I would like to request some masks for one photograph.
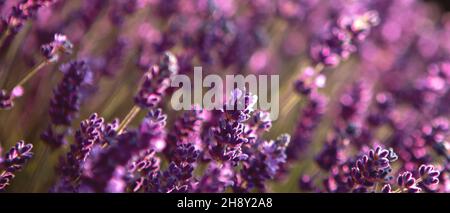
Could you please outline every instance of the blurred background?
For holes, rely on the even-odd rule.
[[[358,44],[358,51],[337,67],[325,69],[326,85],[319,91],[329,99],[324,117],[314,133],[313,142],[298,160],[292,163],[289,173],[284,177],[271,183],[270,192],[299,192],[297,185],[300,175],[318,171],[313,158],[319,153],[339,107],[339,98],[355,80],[375,81],[388,76],[396,79],[398,84],[409,84],[429,63],[445,57],[450,49],[450,14],[444,11],[450,9],[450,1],[377,0],[371,1],[342,0],[254,1],[200,0],[196,1],[156,0],[115,1],[91,0],[65,1],[60,0],[46,7],[40,8],[32,20],[27,21],[13,38],[6,40],[0,50],[0,88],[11,88],[34,66],[44,60],[40,52],[40,45],[51,42],[55,33],[65,34],[74,44],[74,54],[64,56],[56,63],[45,66],[34,78],[25,85],[25,94],[16,100],[14,109],[0,111],[0,144],[4,151],[22,139],[34,145],[34,156],[23,171],[19,172],[6,192],[47,192],[54,182],[55,167],[59,158],[68,149],[52,150],[39,138],[50,123],[48,108],[54,89],[61,80],[63,74],[57,70],[60,65],[73,59],[86,59],[94,73],[94,81],[83,99],[79,113],[72,123],[72,132],[78,128],[80,122],[96,111],[108,121],[125,116],[133,104],[133,97],[140,78],[150,65],[156,62],[163,51],[171,50],[180,61],[181,73],[191,74],[194,66],[202,66],[204,74],[215,73],[221,75],[237,73],[248,74],[280,74],[280,118],[274,122],[271,130],[264,137],[272,139],[282,133],[293,133],[305,104],[294,91],[293,84],[303,70],[312,64],[309,54],[310,44],[320,36],[329,24],[335,22],[338,16],[358,11],[377,10],[380,17],[380,24],[372,29],[367,40]],[[2,1],[1,17],[7,17],[16,1]],[[169,118],[169,126],[180,112],[172,111],[168,105],[164,109]],[[389,131],[381,132],[377,139],[381,141],[389,136]],[[370,93],[385,89],[383,84],[377,84]],[[130,125],[136,126],[140,119],[135,119]],[[70,144],[74,138],[70,136],[66,138]],[[139,113],[140,118],[146,113]]]

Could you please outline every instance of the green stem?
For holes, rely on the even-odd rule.
[[[118,130],[118,134],[121,134],[128,125],[140,111],[140,107],[139,107],[135,105],[129,112],[124,119],[120,124]]]
[[[15,88],[23,85],[29,80],[40,70],[49,62],[46,60],[42,62],[36,66],[29,72],[28,73],[20,82],[16,84],[17,85],[13,87],[13,89]]]

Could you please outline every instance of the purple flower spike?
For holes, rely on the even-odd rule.
[[[10,149],[5,155],[0,161],[0,191],[4,190],[10,183],[15,176],[14,173],[22,169],[28,160],[32,158],[33,154],[31,151],[34,145],[30,144],[26,144],[23,140],[17,142],[15,146]]]
[[[189,166],[187,167],[181,168],[174,163],[172,161],[164,172],[160,172],[154,175],[146,191],[149,192],[172,193],[184,193],[188,192],[189,188],[189,183],[187,182],[191,176],[193,169],[194,168]]]
[[[107,144],[112,134],[111,132],[118,128],[112,124],[106,124],[103,118],[99,117],[97,113],[93,113],[89,118],[81,122],[79,130],[75,134],[75,143],[70,146],[70,150],[66,155],[65,159],[61,160],[58,170],[61,176],[59,181],[52,190],[56,192],[75,192],[79,190],[79,181],[85,167],[87,159],[92,154],[92,149],[96,146],[98,147]]]
[[[6,21],[9,29],[11,29],[14,33],[18,32],[23,25],[28,19],[33,18],[36,13],[37,13],[38,9],[44,6],[46,6],[54,2],[56,0],[21,0],[19,4],[13,7],[11,13]],[[4,33],[2,32],[0,31],[0,33]]]
[[[186,192],[193,191],[192,183],[193,173],[195,167],[195,163],[199,157],[200,151],[196,149],[192,143],[188,143],[186,144],[179,144],[173,154],[173,160],[170,164],[168,169],[161,173],[155,174],[147,187],[146,191],[151,192]]]
[[[205,173],[200,180],[196,185],[196,192],[223,193],[229,187],[234,186],[234,173],[233,168],[230,164],[226,163],[218,166],[216,162],[211,162],[208,167]]]
[[[357,43],[365,39],[372,28],[378,24],[379,20],[377,12],[373,11],[369,11],[363,14],[357,14],[350,16],[342,16],[335,25],[330,28],[325,36],[320,41],[316,41],[311,47],[310,54],[315,63],[321,63],[326,66],[331,67],[337,66],[341,61],[347,59],[351,53],[356,52],[357,48]]]
[[[252,153],[247,161],[244,162],[244,166],[241,172],[242,177],[245,181],[241,187],[242,189],[249,190],[254,187],[255,187],[261,190],[265,190],[265,181],[274,178],[277,173],[286,161],[286,149],[290,141],[290,136],[287,134],[283,134],[273,141],[263,141],[259,144],[257,146],[255,153]]]
[[[310,96],[309,101],[306,107],[302,109],[301,117],[297,124],[297,126],[293,135],[292,142],[287,150],[288,158],[291,160],[300,158],[302,154],[306,152],[309,145],[312,142],[316,128],[319,124],[325,111],[327,100],[324,96],[314,92]]]
[[[202,149],[203,145],[200,137],[200,133],[204,118],[204,114],[203,110],[196,106],[193,106],[192,109],[185,112],[180,116],[176,120],[170,134],[168,135],[167,140],[167,146],[164,151],[164,153],[169,160],[173,157],[173,153],[176,148],[178,144],[182,144],[191,143],[195,145],[197,149]]]
[[[133,192],[137,192],[140,191],[148,185],[151,178],[156,175],[160,168],[160,159],[154,154],[157,153],[153,150],[147,150],[146,152],[129,166],[130,179],[131,179],[130,187]]]
[[[351,177],[353,182],[364,187],[371,187],[378,183],[384,183],[389,181],[393,178],[390,174],[392,170],[390,163],[396,160],[395,155],[391,153],[391,151],[378,147],[374,150],[370,150],[368,155],[365,155],[358,159],[355,166],[351,168]]]
[[[162,110],[158,108],[159,109],[154,109],[149,111],[147,115],[141,123],[139,127],[140,140],[143,144],[148,145],[153,149],[158,152],[164,149],[167,143],[163,140],[166,134],[166,132],[164,128],[166,124],[166,120],[167,116],[163,114]]]
[[[177,74],[179,69],[177,59],[173,54],[169,52],[165,52],[162,58],[161,58],[159,66],[152,66],[148,72],[144,75],[143,81],[139,90],[137,94],[134,99],[135,103],[139,106],[143,108],[152,108],[158,105],[162,98],[162,97],[166,90],[170,85],[170,80],[171,76]]]
[[[104,192],[124,192],[126,187],[125,174],[123,170],[132,157],[148,147],[141,143],[139,143],[139,138],[137,132],[133,131],[129,131],[115,137],[108,147],[100,152],[93,161],[89,171],[82,175],[83,191]]]
[[[54,91],[54,96],[50,103],[50,109],[49,111],[52,122],[55,125],[64,125],[69,126],[74,118],[76,114],[79,110],[80,105],[82,96],[82,87],[87,84],[90,84],[92,80],[92,74],[90,69],[85,61],[72,61],[72,62],[65,64],[61,66],[61,70],[64,74],[62,81]]]
[[[49,112],[52,124],[45,132],[41,134],[41,139],[43,140],[54,148],[58,148],[65,143],[64,138],[66,132],[59,133],[52,127],[57,126],[70,126],[72,122],[76,117],[83,97],[83,89],[92,83],[92,73],[86,62],[81,60],[82,61],[72,61],[69,63],[62,65],[60,69],[64,74],[62,81],[59,84],[54,90],[54,95],[50,102],[50,107]]]

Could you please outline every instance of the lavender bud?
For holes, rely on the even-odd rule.
[[[70,54],[72,53],[73,45],[67,38],[65,35],[61,34],[55,34],[54,36],[54,40],[51,42],[47,44],[42,45],[41,48],[41,52],[42,54],[47,60],[48,61],[53,63],[58,61],[62,53],[63,54]]]
[[[10,183],[13,178],[15,177],[14,173],[22,169],[28,160],[32,158],[33,154],[31,151],[34,145],[30,144],[26,144],[23,140],[17,142],[15,146],[10,149],[5,155],[2,161],[1,160],[0,168],[4,168],[4,171],[0,173],[0,191],[4,190]]]

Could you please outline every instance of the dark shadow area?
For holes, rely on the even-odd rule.
[[[446,11],[450,11],[450,0],[425,0],[425,2],[434,2],[438,4],[438,6],[439,4],[441,8]]]

